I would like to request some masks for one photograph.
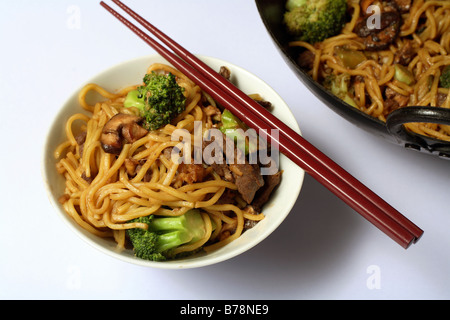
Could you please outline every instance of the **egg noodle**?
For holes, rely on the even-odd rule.
[[[208,243],[203,249],[207,252],[216,249],[238,238],[243,232],[245,219],[258,221],[264,218],[264,214],[253,214],[245,211],[235,204],[218,204],[218,200],[227,189],[236,190],[236,185],[223,179],[210,169],[207,179],[196,183],[182,184],[175,178],[179,164],[173,162],[162,153],[164,149],[176,146],[178,142],[171,139],[171,135],[175,130],[181,128],[193,133],[195,121],[202,121],[203,130],[207,130],[211,125],[200,102],[205,99],[211,104],[215,104],[214,100],[203,92],[199,87],[179,71],[167,65],[157,63],[150,66],[146,72],[171,73],[176,76],[177,83],[185,89],[186,108],[172,123],[149,133],[134,143],[125,144],[119,155],[107,153],[101,147],[100,139],[104,125],[117,113],[137,114],[135,108],[124,108],[123,103],[128,92],[134,90],[137,86],[128,87],[116,93],[112,93],[95,84],[87,84],[79,94],[79,103],[86,112],[72,115],[65,124],[66,140],[56,148],[54,155],[57,160],[57,170],[65,177],[65,191],[60,200],[65,210],[80,226],[99,237],[112,238],[117,242],[117,246],[122,249],[127,245],[126,230],[132,228],[146,228],[146,224],[128,222],[133,219],[147,215],[170,216],[181,215],[194,208],[200,208],[207,228],[204,238],[197,242],[176,248],[176,253],[192,251]],[[92,91],[99,93],[106,101],[98,102],[94,105],[89,105],[85,96]],[[143,163],[140,169],[134,176],[128,176],[126,164],[130,161]],[[77,129],[86,132],[85,139],[82,147],[77,141]],[[143,179],[149,172],[151,177],[147,180]]]
[[[445,66],[450,65],[450,1],[435,1],[413,0],[408,11],[401,14],[402,22],[398,36],[385,50],[367,51],[364,43],[355,32],[355,28],[364,13],[361,7],[360,1],[348,0],[348,4],[351,14],[351,18],[344,27],[341,33],[314,45],[300,41],[292,41],[289,46],[296,47],[304,47],[314,54],[314,61],[309,73],[315,81],[322,83],[327,75],[333,74],[337,75],[345,73],[358,80],[353,83],[353,99],[358,109],[382,121],[386,121],[388,114],[397,108],[407,106],[439,106],[443,108],[450,108],[449,89],[439,87],[439,79]],[[439,139],[450,141],[450,126],[444,125],[424,123],[409,123],[405,125],[409,130],[417,133]],[[407,50],[414,50],[412,57],[406,66],[415,78],[410,85],[395,79],[395,56]],[[341,48],[363,52],[367,59],[353,68],[346,67],[335,52]],[[386,88],[406,101],[405,105],[387,106],[385,92]]]

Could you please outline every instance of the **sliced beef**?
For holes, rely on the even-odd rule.
[[[234,178],[238,191],[245,202],[246,201],[249,205],[252,201],[256,193],[264,184],[264,180],[261,174],[261,171],[259,165],[249,163],[242,152],[239,148],[235,147],[234,150],[234,162],[228,164],[230,170]],[[229,149],[229,144],[234,145],[233,141],[232,141],[225,136],[227,135],[223,135],[224,143],[227,147],[225,148]]]
[[[278,172],[272,175],[270,175],[264,176],[264,186],[259,190],[258,191],[254,199],[251,204],[253,207],[257,212],[261,212],[263,206],[270,198],[273,192],[277,187],[280,184],[282,175],[282,171],[278,171]]]
[[[95,177],[88,177],[84,171],[81,176],[81,178],[90,184],[91,184]]]
[[[232,204],[236,203],[237,190],[227,189],[225,189],[224,193],[222,195],[216,203],[219,204]]]
[[[396,52],[395,57],[394,63],[400,64],[406,66],[410,63],[415,56],[416,55],[416,51],[413,45],[413,41],[411,40],[405,40],[405,45]]]
[[[257,103],[263,107],[268,110],[271,110],[273,107],[272,103],[268,101],[262,100],[258,100],[254,99]]]
[[[407,106],[409,101],[409,96],[407,96],[400,94],[389,87],[388,86],[385,90],[385,96],[386,98],[384,104],[386,109],[390,112],[398,108],[401,108]]]
[[[221,150],[221,161],[212,163],[210,165],[217,174],[225,179],[225,180],[234,182],[236,184],[238,191],[246,203],[251,203],[257,190],[264,185],[264,180],[261,174],[259,166],[255,164],[251,164],[242,157],[242,153],[236,148],[233,149],[234,154],[232,163],[226,163],[229,160],[223,150],[225,148],[230,150],[230,146],[235,144],[223,134],[222,137],[222,150],[217,142],[213,151]],[[203,141],[203,150],[212,143],[215,143],[214,139],[213,141]],[[245,161],[238,161],[238,159],[242,159]],[[215,153],[210,156],[215,156]]]
[[[175,147],[167,147],[169,148],[165,148],[162,153],[166,159],[171,160],[173,148]]]
[[[152,176],[152,172],[153,171],[149,170],[147,171],[146,171],[142,179],[143,182],[147,182],[151,181]],[[141,170],[143,165],[139,164],[136,168],[136,173],[141,171],[139,170]]]
[[[244,230],[248,230],[254,227],[259,221],[257,220],[252,220],[246,219],[244,223]]]
[[[87,131],[81,131],[80,133],[75,136],[75,139],[78,145],[80,145],[80,146],[84,144],[86,139],[87,133]]]
[[[220,149],[220,154],[216,156],[221,160],[219,161],[213,161],[215,162],[209,164],[216,173],[221,177],[227,181],[234,182],[234,178],[232,173],[227,163],[226,164],[226,159],[223,151],[219,144],[214,140],[210,141],[203,140],[202,145],[203,152],[204,151],[206,147],[211,145],[212,144],[216,144],[212,146],[213,148],[213,152],[210,157],[216,157],[215,151]],[[225,143],[224,139],[222,142]],[[205,155],[208,156],[210,155]]]
[[[246,164],[230,164],[230,168],[235,178],[235,183],[239,192],[244,200],[249,204],[252,202],[256,193],[264,184],[264,180],[261,174],[260,169],[258,165],[254,164],[244,163]]]

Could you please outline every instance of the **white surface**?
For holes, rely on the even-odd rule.
[[[191,51],[224,59],[249,70],[270,84],[291,107],[306,138],[426,231],[423,238],[416,244],[405,250],[375,228],[313,179],[306,175],[301,195],[288,218],[271,236],[250,251],[226,262],[198,269],[180,270],[164,270],[144,268],[115,260],[83,242],[57,216],[46,196],[40,172],[40,159],[45,136],[54,115],[71,92],[87,79],[117,62],[155,52],[93,1],[23,1],[5,3],[0,12],[0,39],[2,43],[0,70],[2,124],[0,128],[3,146],[0,158],[2,173],[0,181],[0,248],[2,255],[0,265],[0,299],[326,299],[450,299],[450,253],[450,225],[449,194],[450,162],[402,149],[360,130],[335,114],[309,93],[286,66],[260,21],[254,2],[250,0],[204,0],[126,1],[129,5]]]

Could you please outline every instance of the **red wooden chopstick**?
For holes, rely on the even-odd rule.
[[[283,123],[237,88],[224,79],[198,59],[144,19],[118,0],[112,0],[178,55],[178,57],[146,34],[102,1],[100,4],[141,38],[178,69],[189,77],[224,106],[229,109],[239,118],[249,126],[259,131],[263,138],[270,138],[271,143],[277,146],[281,152],[312,176],[373,224],[406,249],[412,243],[414,243],[422,236],[423,231],[380,198],[369,189],[313,146],[297,133]],[[279,140],[272,136],[267,129],[279,129]]]
[[[397,211],[393,210],[391,206],[329,158],[277,118],[272,115],[267,109],[263,108],[247,95],[217,73],[204,63],[143,18],[119,0],[111,0],[120,7],[160,40],[182,58],[187,61],[213,82],[219,83],[225,90],[243,104],[253,113],[261,118],[272,128],[276,128],[285,136],[300,148],[325,166],[340,178],[346,180],[348,184],[383,210],[387,212],[390,217],[410,231],[415,237],[415,242],[423,235],[423,231]]]

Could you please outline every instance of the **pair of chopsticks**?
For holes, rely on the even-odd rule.
[[[264,138],[268,139],[282,153],[337,196],[370,222],[404,248],[408,248],[412,243],[416,243],[422,235],[423,231],[332,160],[260,105],[200,60],[120,1],[111,0],[138,22],[165,45],[164,46],[145,33],[101,0],[100,4],[115,17],[129,28],[170,63],[188,77],[216,100],[220,104],[229,110],[251,128],[255,129]],[[272,129],[278,129],[278,138],[271,134]]]

